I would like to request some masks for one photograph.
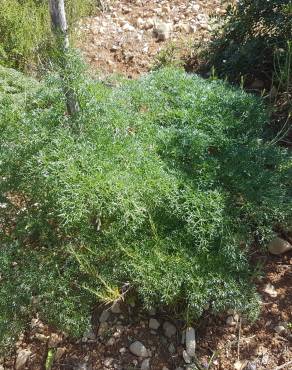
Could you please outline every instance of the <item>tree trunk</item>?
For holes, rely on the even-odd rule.
[[[59,48],[60,58],[63,62],[62,64],[62,68],[66,69],[67,54],[69,47],[69,41],[67,25],[66,16],[65,11],[64,0],[49,0],[52,29],[57,41],[57,47]],[[68,83],[63,79],[64,83],[63,85],[64,93],[66,98],[67,110],[69,115],[75,115],[79,110],[79,105],[74,90],[70,87],[70,83]]]

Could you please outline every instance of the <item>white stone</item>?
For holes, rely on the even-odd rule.
[[[144,345],[140,342],[139,341],[135,341],[130,345],[129,349],[131,353],[139,357],[148,357],[149,355],[148,351]]]
[[[167,321],[165,323],[164,321],[163,328],[166,338],[167,337],[169,338],[176,334],[176,327],[171,323]]]
[[[15,364],[15,370],[19,370],[23,368],[26,364],[31,354],[31,351],[27,349],[22,349],[24,350],[20,350],[18,353]]]
[[[168,39],[169,39],[171,33],[172,27],[173,26],[169,23],[158,23],[154,25],[153,32],[154,37],[158,40],[156,41],[164,41]]]
[[[264,287],[263,291],[271,296],[271,297],[276,298],[277,296],[277,292],[275,288],[272,284],[269,283]]]
[[[136,28],[131,25],[127,23],[123,25],[122,29],[125,31],[134,31],[135,29]]]
[[[233,316],[231,315],[232,316],[228,316],[226,320],[226,324],[230,326],[235,326],[236,324],[236,322]]]
[[[154,318],[150,318],[149,323],[149,327],[150,329],[157,330],[159,328],[160,324],[158,320]]]
[[[236,361],[234,364],[234,369],[237,370],[241,370],[245,369],[246,365],[247,365],[247,361],[245,360],[241,361]]]
[[[185,363],[190,364],[191,362],[191,358],[188,354],[186,350],[183,350],[183,351],[182,355],[185,362]]]
[[[196,342],[195,333],[195,329],[191,327],[188,327],[186,330],[186,350],[189,356],[194,357],[196,354]]]
[[[141,364],[141,370],[149,370],[150,368],[150,358],[146,358],[148,359],[144,359]]]
[[[114,360],[113,358],[107,358],[104,360],[104,364],[106,367],[110,367],[112,364]]]

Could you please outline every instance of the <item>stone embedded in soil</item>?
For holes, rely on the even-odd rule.
[[[228,316],[226,320],[226,324],[230,326],[235,326],[237,322],[236,321],[232,315],[230,316]]]
[[[277,292],[275,288],[272,284],[268,283],[269,284],[266,284],[263,290],[263,291],[269,295],[273,298],[276,298],[277,296]]]
[[[141,364],[141,370],[150,370],[150,358],[146,358],[148,359],[144,359]]]
[[[176,327],[171,323],[167,321],[165,323],[164,321],[163,328],[165,336],[169,338],[175,335],[176,333]]]
[[[247,362],[246,360],[242,360],[242,361],[239,360],[235,362],[234,365],[234,369],[237,370],[244,370],[246,368]]]
[[[129,349],[131,353],[139,357],[148,357],[149,355],[147,348],[144,345],[144,344],[138,341],[134,341],[130,346]]]
[[[98,336],[102,336],[107,332],[108,328],[108,324],[105,322],[104,322],[100,324],[99,327],[98,332]]]
[[[127,351],[128,350],[124,347],[123,347],[119,349],[120,354],[125,354]]]
[[[57,334],[58,333],[52,333],[49,339],[48,346],[50,348],[54,348],[58,346],[61,342],[62,340],[62,336]]]
[[[31,354],[31,351],[27,349],[22,349],[24,350],[20,350],[18,353],[15,364],[15,370],[20,370],[24,368]]]
[[[104,363],[104,364],[106,367],[110,367],[112,364],[114,360],[113,358],[109,357],[110,358],[105,358]]]
[[[112,337],[107,341],[106,346],[113,346],[115,343],[115,339]]]
[[[185,362],[185,363],[190,364],[191,362],[191,358],[185,349],[184,351],[183,349],[182,355]]]
[[[66,352],[66,348],[64,347],[58,347],[56,350],[54,358],[56,361],[60,360],[65,353]]]
[[[275,332],[279,334],[284,333],[286,330],[285,326],[281,325],[278,325],[274,327]]]
[[[149,328],[153,330],[157,330],[159,328],[160,324],[158,320],[154,318],[150,318],[149,323]]]
[[[96,339],[96,336],[92,328],[87,331],[89,332],[86,332],[83,336],[82,341],[85,342],[89,340],[90,341],[92,341]]]
[[[121,313],[121,311],[120,306],[118,302],[115,302],[111,307],[111,311],[112,313],[117,314]]]
[[[245,368],[243,369],[246,370],[257,370],[257,368],[256,364],[252,362],[248,362]]]
[[[176,351],[176,349],[173,343],[170,343],[169,347],[168,345],[168,351],[172,354],[174,354]]]
[[[276,255],[280,255],[292,249],[292,245],[287,241],[279,237],[277,237],[270,241],[270,242],[268,246],[268,249],[270,253]]]
[[[196,354],[196,342],[195,333],[195,329],[191,327],[188,327],[186,330],[186,350],[189,356],[194,357]]]
[[[155,24],[153,30],[153,36],[155,37],[157,41],[164,41],[170,38],[171,31],[172,29],[172,25],[169,23],[157,23],[159,24]]]
[[[110,317],[110,313],[109,310],[104,310],[101,314],[99,318],[99,322],[102,323],[106,322],[109,318]]]

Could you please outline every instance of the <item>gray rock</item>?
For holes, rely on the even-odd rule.
[[[99,322],[102,323],[106,322],[109,318],[110,317],[110,313],[109,310],[104,310],[101,314],[99,318]]]
[[[270,253],[276,255],[280,255],[292,249],[292,245],[287,241],[281,238],[277,237],[270,241],[270,242],[268,246],[268,249]]]
[[[112,337],[107,341],[106,346],[113,346],[115,343],[115,339]]]
[[[186,330],[186,350],[189,356],[194,357],[196,354],[196,343],[195,332],[194,328],[190,327],[189,326]]]
[[[257,367],[255,363],[250,362],[249,361],[244,369],[245,370],[257,370]]]
[[[149,328],[153,330],[157,330],[159,328],[160,324],[158,320],[154,318],[150,318],[149,323]]]
[[[149,355],[148,351],[144,345],[140,342],[139,341],[135,341],[130,345],[129,349],[131,353],[139,357],[148,357]]]
[[[283,325],[278,325],[274,327],[275,332],[277,332],[279,334],[283,333],[287,330],[286,329]]]
[[[108,324],[105,322],[104,322],[100,324],[99,327],[98,332],[98,336],[103,336],[108,330]]]
[[[170,343],[169,347],[168,345],[168,351],[172,354],[174,354],[176,351],[176,349],[173,343]]]
[[[143,360],[141,364],[141,370],[150,370],[150,358],[147,358]]]
[[[111,307],[111,312],[115,314],[117,314],[121,313],[121,310],[118,302],[115,302]]]
[[[15,370],[20,370],[25,367],[26,364],[31,354],[31,351],[27,349],[22,349],[24,350],[20,350],[18,353],[15,364]]]
[[[94,341],[96,338],[96,336],[92,328],[87,331],[89,332],[84,333],[82,340],[84,342],[85,342],[89,340],[90,341]]]
[[[175,335],[176,333],[176,327],[171,323],[167,321],[165,323],[164,321],[163,328],[166,338],[167,337],[169,338]]]

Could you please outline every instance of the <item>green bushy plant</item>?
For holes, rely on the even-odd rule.
[[[29,68],[40,61],[44,62],[52,53],[52,39],[50,25],[49,5],[47,0],[1,0],[0,15],[0,65],[22,69]],[[73,23],[82,16],[89,14],[97,3],[95,0],[69,0],[65,2],[68,21],[70,27],[69,30],[73,32]]]
[[[222,21],[222,25],[213,38],[208,55],[209,64],[215,66],[217,73],[221,76],[226,76],[234,81],[240,81],[241,76],[248,78],[258,77],[271,80],[274,69],[274,54],[280,49],[286,49],[287,42],[292,40],[292,24],[291,19],[292,13],[291,0],[272,0],[268,1],[264,0],[240,0],[228,6],[226,15]]]
[[[268,117],[261,100],[218,81],[208,81],[175,69],[162,69],[135,81],[124,81],[112,90],[102,83],[84,79],[77,87],[81,112],[72,119],[65,114],[65,102],[58,76],[53,76],[23,103],[8,99],[0,100],[0,165],[1,223],[6,225],[1,234],[0,332],[3,344],[27,322],[31,313],[37,311],[44,320],[78,336],[88,325],[91,307],[95,302],[115,300],[129,290],[147,307],[160,306],[177,307],[182,317],[199,318],[207,307],[214,313],[233,307],[254,318],[258,309],[256,292],[252,282],[253,271],[249,263],[249,246],[255,239],[259,246],[270,237],[273,225],[287,221],[291,215],[291,191],[289,187],[291,163],[285,150],[275,147],[264,134],[264,127]]]

